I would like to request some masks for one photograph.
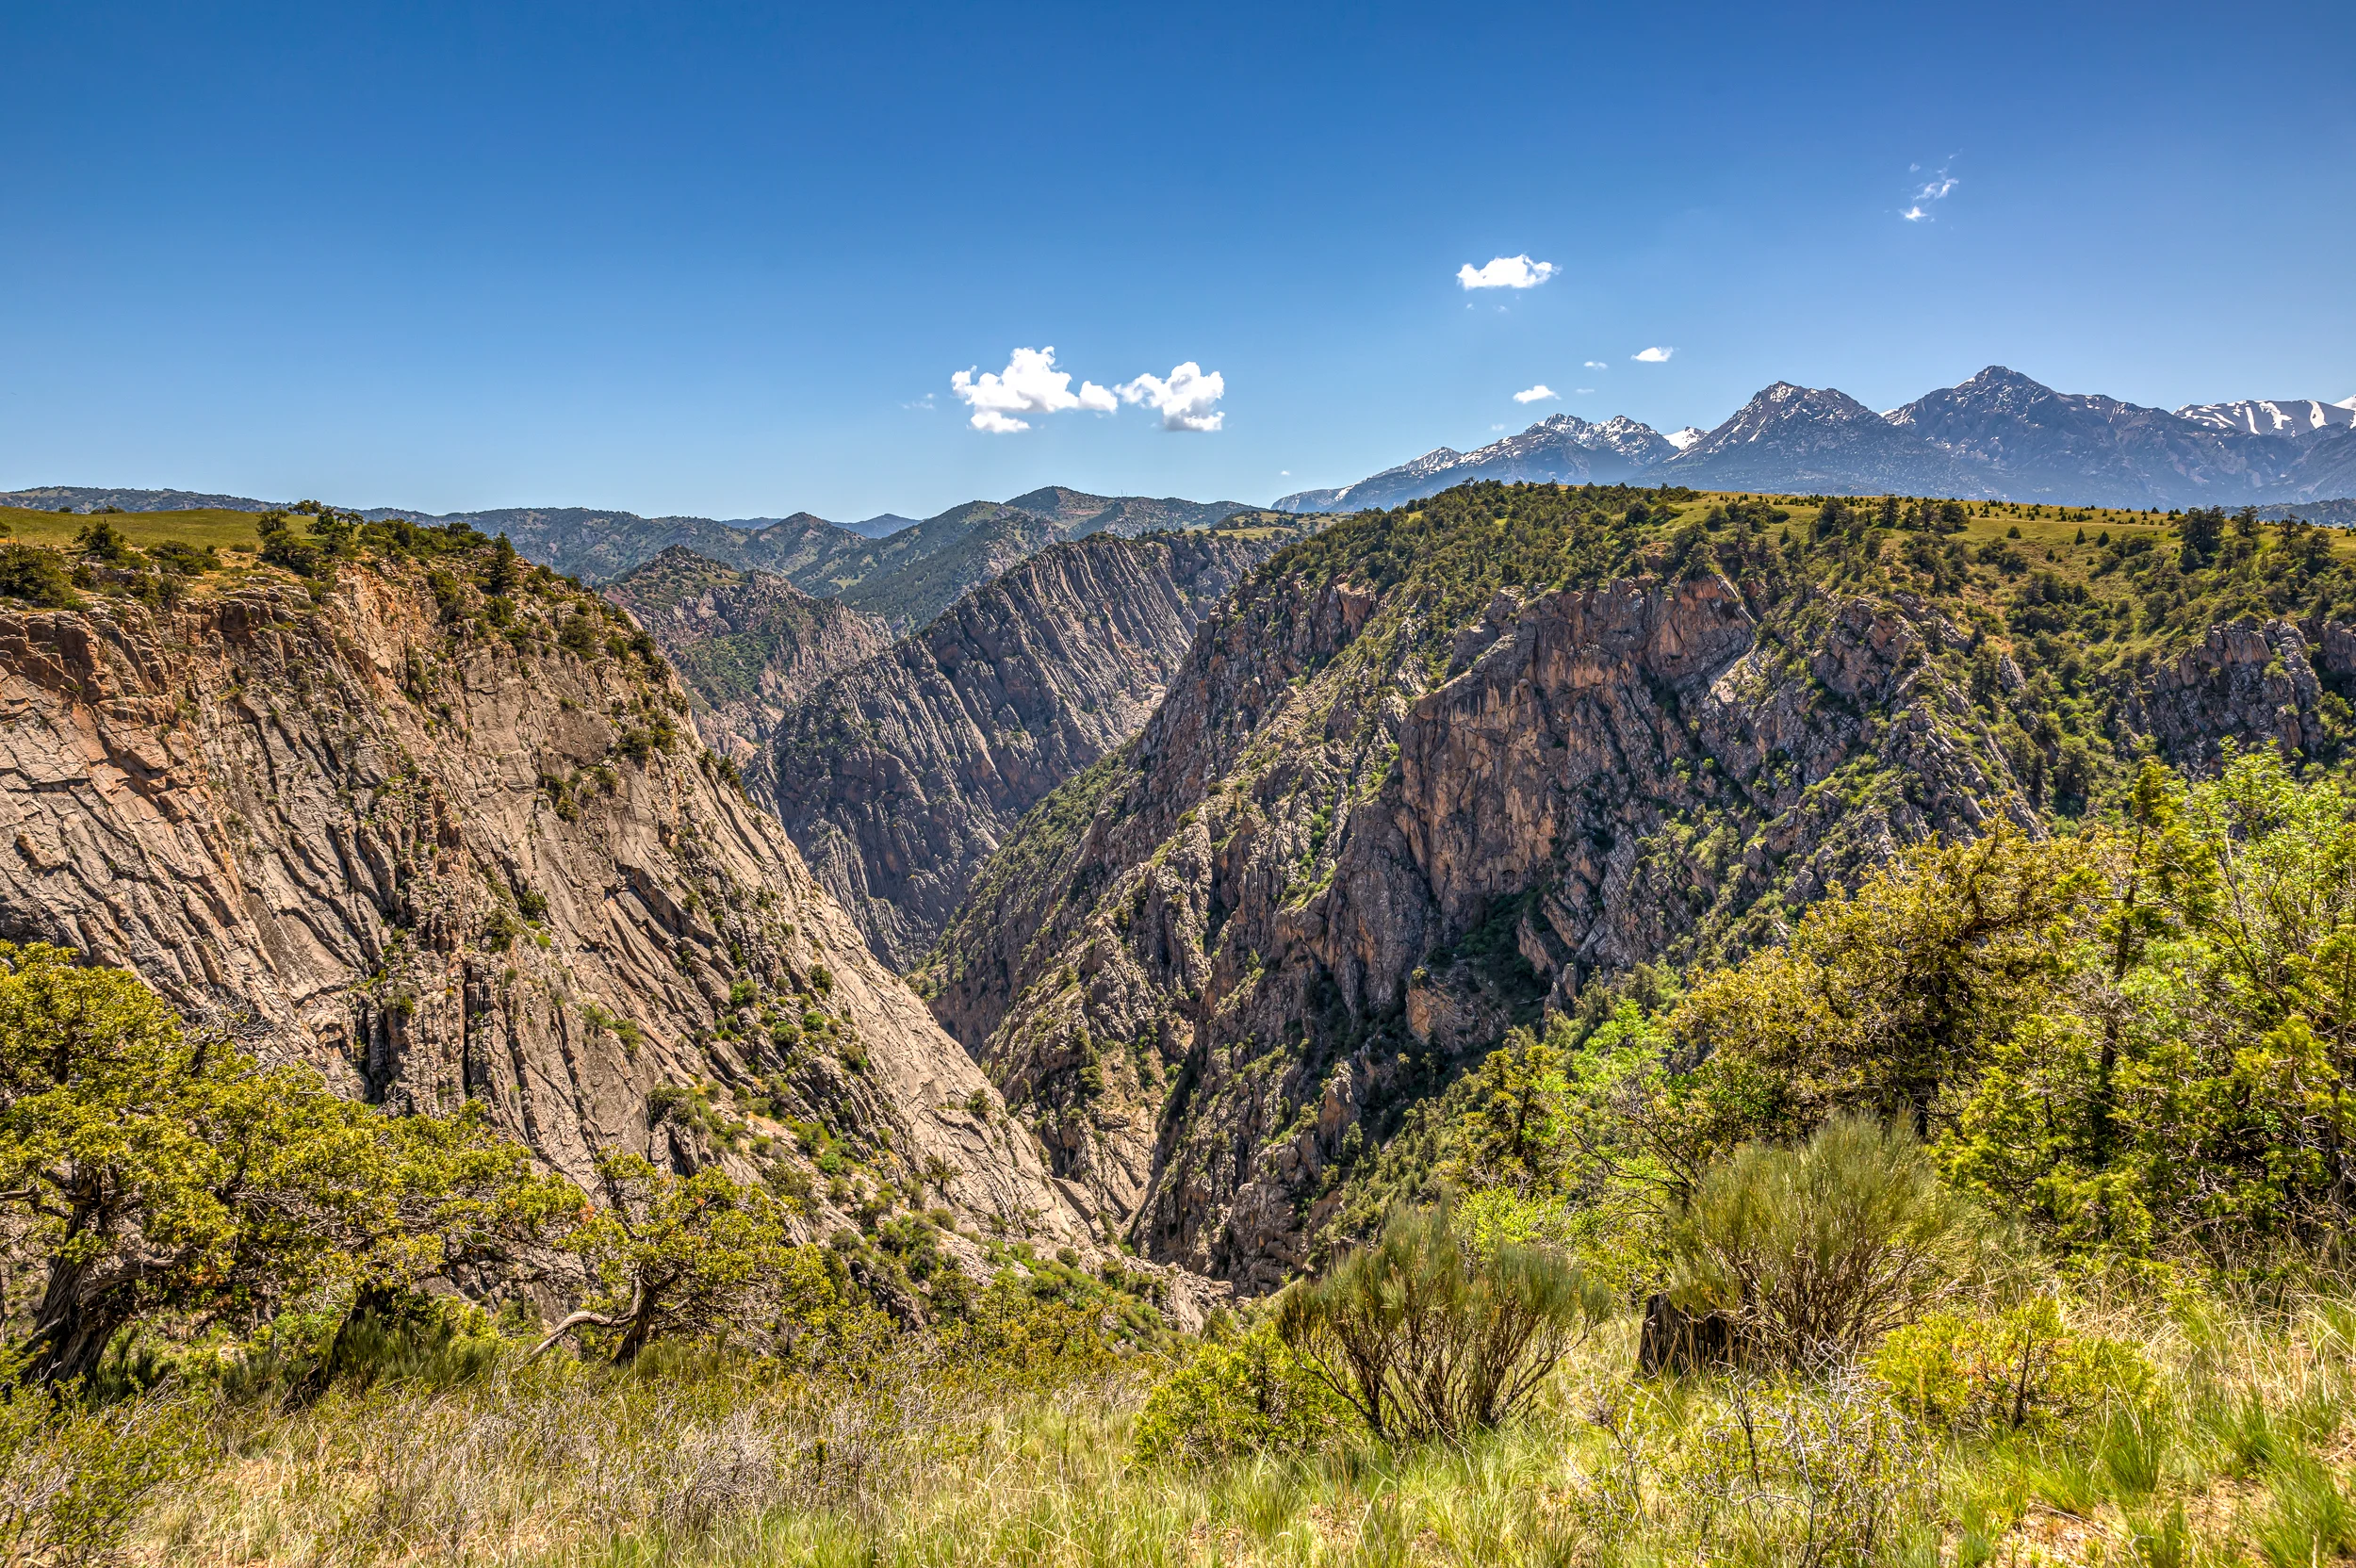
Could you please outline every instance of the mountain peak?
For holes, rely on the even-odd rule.
[[[1809,388],[1780,381],[1761,390],[1722,426],[1687,444],[1663,467],[1681,481],[1705,488],[1826,490],[1868,494],[1900,491],[1951,495],[1978,495],[1980,486],[1951,456],[1837,388]]]
[[[1065,486],[1050,484],[1006,500],[1006,506],[1047,516],[1067,508],[1100,510],[1110,503],[1109,498],[1080,492]]]
[[[2051,388],[2028,376],[2000,365],[1990,365],[1960,384],[1955,390],[1978,389],[1999,386],[2018,387],[2049,393]]]

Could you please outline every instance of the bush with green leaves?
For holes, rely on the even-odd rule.
[[[1686,1310],[1723,1312],[1732,1318],[1739,1355],[1774,1366],[1822,1368],[1841,1364],[1868,1349],[1880,1338],[1959,1294],[1977,1262],[1978,1219],[1969,1203],[1943,1184],[1931,1160],[1906,1128],[1841,1115],[1796,1148],[1749,1144],[1702,1175],[1671,1234],[1672,1298]]]
[[[492,1135],[477,1116],[402,1118],[339,1097],[308,1067],[265,1067],[220,1036],[186,1032],[171,1008],[129,972],[83,963],[62,948],[0,943],[0,1212],[8,1261],[41,1278],[17,1376],[38,1383],[69,1383],[90,1375],[117,1332],[142,1323],[257,1324],[306,1293],[351,1299],[372,1289],[401,1290],[509,1259],[548,1238],[581,1205],[578,1190],[532,1171],[529,1152]]]
[[[1661,1486],[1695,1562],[1795,1563],[1809,1568],[1854,1568],[1892,1560],[1908,1538],[1937,1544],[1937,1470],[1923,1434],[1871,1380],[1840,1375],[1830,1379],[1729,1380],[1723,1401],[1705,1407],[1682,1444],[1661,1457]]]
[[[212,1445],[194,1406],[177,1396],[154,1393],[94,1410],[74,1399],[24,1394],[0,1401],[0,1564],[81,1564],[113,1560],[142,1508],[155,1493],[196,1475],[206,1463]]]
[[[607,1155],[597,1165],[608,1199],[565,1237],[564,1246],[580,1258],[590,1287],[584,1305],[563,1319],[539,1347],[540,1351],[584,1327],[605,1332],[614,1363],[627,1365],[655,1341],[667,1338],[708,1339],[736,1330],[754,1336],[794,1315],[793,1308],[832,1294],[832,1282],[815,1249],[789,1246],[778,1200],[762,1186],[737,1183],[714,1166],[684,1176],[659,1169],[640,1155]]]
[[[1558,1363],[1610,1313],[1610,1297],[1557,1250],[1510,1243],[1478,1254],[1462,1243],[1448,1208],[1395,1211],[1376,1242],[1351,1251],[1321,1280],[1296,1282],[1280,1298],[1274,1322],[1281,1337],[1379,1437],[1455,1440],[1502,1422],[1538,1389]]]
[[[1965,1432],[2084,1430],[2117,1414],[2143,1416],[2159,1397],[2156,1372],[2142,1352],[2120,1340],[2069,1327],[2053,1297],[2041,1296],[1994,1315],[1942,1308],[1891,1332],[1869,1358],[1869,1372],[1905,1410],[1928,1425]]]
[[[1142,1463],[1216,1464],[1258,1452],[1288,1457],[1318,1452],[1352,1427],[1352,1409],[1277,1332],[1273,1322],[1264,1320],[1244,1331],[1203,1339],[1151,1392],[1133,1429],[1132,1453]]]
[[[36,546],[19,544],[0,547],[0,595],[37,608],[73,609],[82,604],[69,573],[57,552]]]

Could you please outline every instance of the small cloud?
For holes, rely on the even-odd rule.
[[[1583,368],[1600,369],[1608,369],[1609,366],[1604,362],[1589,361],[1583,363]]]
[[[1544,384],[1540,384],[1513,395],[1513,400],[1519,403],[1527,404],[1531,402],[1557,399],[1559,395]]]
[[[1676,350],[1670,347],[1649,347],[1631,356],[1634,361],[1645,363],[1664,363],[1670,360]]]
[[[1533,262],[1528,254],[1497,257],[1484,266],[1477,269],[1468,263],[1461,267],[1456,276],[1462,287],[1467,290],[1497,288],[1527,289],[1543,284],[1558,272],[1560,268],[1549,262]]]
[[[1900,215],[1904,220],[1911,222],[1936,221],[1928,204],[1942,201],[1955,189],[1960,183],[1943,165],[1928,179],[1920,184],[1914,190],[1909,206]],[[1909,165],[1909,173],[1920,173],[1921,165]]]
[[[1280,477],[1291,477],[1291,471],[1287,470],[1280,470]]]
[[[929,411],[936,407],[935,395],[928,392],[914,401],[905,402],[900,405],[905,410]]]
[[[1593,395],[1595,390],[1595,388],[1577,388],[1575,391],[1576,395]]]
[[[1217,371],[1204,373],[1195,361],[1178,364],[1167,380],[1145,373],[1115,389],[1123,402],[1144,403],[1161,414],[1164,430],[1209,433],[1221,429],[1224,414],[1213,407],[1224,395],[1223,376]]]
[[[1055,368],[1053,346],[1039,350],[1016,348],[1005,371],[976,373],[972,368],[951,377],[952,392],[973,409],[968,423],[975,430],[994,433],[1012,433],[1030,428],[1028,422],[1014,416],[1026,413],[1042,415],[1076,409],[1111,413],[1118,407],[1112,391],[1086,381],[1076,394],[1070,390],[1071,375]]]

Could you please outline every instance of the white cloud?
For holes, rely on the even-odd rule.
[[[1609,366],[1604,362],[1589,361],[1583,363],[1583,368],[1600,369],[1608,369]]]
[[[1577,388],[1575,391],[1577,395],[1591,395],[1596,390],[1594,388]]]
[[[1053,346],[1042,349],[1015,348],[1004,372],[974,372],[973,368],[955,373],[950,380],[954,393],[972,407],[971,428],[991,433],[1011,433],[1029,429],[1028,421],[1014,416],[1021,414],[1049,414],[1081,408],[1108,414],[1118,407],[1112,391],[1084,380],[1077,394],[1070,390],[1071,375],[1055,368]]]
[[[1670,347],[1649,347],[1631,356],[1634,361],[1645,363],[1664,363],[1670,360],[1676,350]]]
[[[1539,400],[1553,400],[1560,396],[1543,383],[1513,395],[1513,400],[1526,404]]]
[[[1225,415],[1213,407],[1224,395],[1223,376],[1218,372],[1203,373],[1197,362],[1177,364],[1167,380],[1145,373],[1115,389],[1123,402],[1146,404],[1161,414],[1164,430],[1203,432],[1219,431]]]
[[[1961,183],[1942,166],[1934,175],[1916,188],[1907,209],[1901,213],[1902,220],[1911,222],[1936,221],[1928,204],[1946,199]],[[1920,165],[1910,165],[1909,172],[1920,172]]]
[[[1525,289],[1542,285],[1560,270],[1553,263],[1533,261],[1528,254],[1509,257],[1498,256],[1478,270],[1468,263],[1460,268],[1456,277],[1464,290],[1500,287]]]

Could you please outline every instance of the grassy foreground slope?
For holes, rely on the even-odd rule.
[[[205,1464],[143,1512],[134,1556],[142,1562],[206,1565],[339,1562],[650,1565],[1015,1564],[1075,1568],[1760,1562],[2216,1564],[2311,1568],[2347,1547],[2345,1487],[2355,1403],[2348,1302],[2317,1298],[2263,1316],[2205,1305],[2171,1314],[2097,1305],[2083,1313],[2156,1367],[2165,1417],[2064,1438],[2049,1430],[1924,1443],[1898,1441],[1867,1389],[1830,1382],[1774,1387],[1645,1382],[1630,1376],[1628,1326],[1599,1335],[1517,1425],[1463,1445],[1395,1448],[1353,1439],[1310,1456],[1249,1455],[1199,1467],[1135,1462],[1132,1446],[1153,1365],[1074,1355],[1055,1365],[955,1364],[941,1347],[911,1346],[874,1379],[776,1379],[683,1360],[622,1377],[567,1366],[495,1364],[461,1380],[431,1368],[287,1412],[262,1398],[205,1413],[214,1429]],[[1761,1450],[1755,1479],[1745,1421]]]

